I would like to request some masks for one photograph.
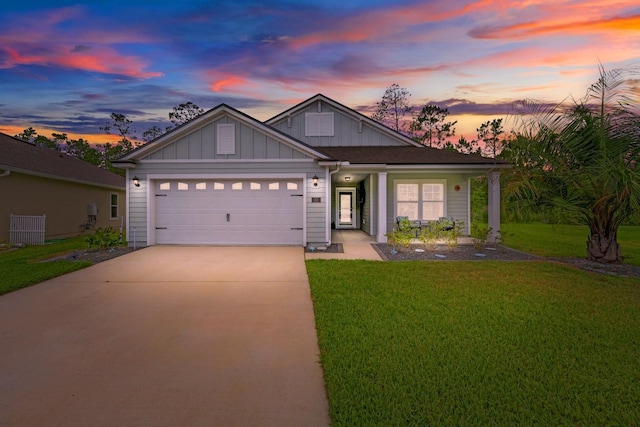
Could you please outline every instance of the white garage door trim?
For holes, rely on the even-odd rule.
[[[176,181],[181,179],[186,180],[209,180],[213,179],[228,180],[230,179],[247,180],[275,179],[284,180],[290,179],[295,180],[303,180],[302,191],[303,196],[302,219],[302,238],[299,245],[305,245],[307,230],[307,211],[306,207],[307,193],[307,187],[310,181],[306,174],[302,173],[282,174],[276,174],[265,173],[261,174],[160,174],[149,174],[146,178],[148,182],[147,189],[147,227],[148,245],[156,245],[156,218],[155,191],[156,181],[161,180],[167,180]]]

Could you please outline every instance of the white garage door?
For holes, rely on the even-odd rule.
[[[156,244],[284,244],[303,245],[303,194],[302,180],[155,180]]]

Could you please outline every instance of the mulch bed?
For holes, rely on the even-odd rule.
[[[394,253],[394,248],[387,244],[371,244],[384,260],[395,261],[421,260],[428,261],[479,261],[486,260],[509,261],[523,261],[546,260],[568,264],[587,271],[626,277],[640,277],[640,266],[624,264],[620,265],[608,264],[602,264],[590,261],[585,258],[545,258],[519,251],[500,245],[488,247],[478,250],[472,245],[460,245],[452,248],[445,245],[437,245],[435,249],[428,249],[422,244],[411,245],[407,248],[399,248]]]
[[[101,250],[77,250],[66,254],[43,260],[43,262],[58,261],[58,260],[81,261],[89,261],[95,263],[102,262],[134,251],[133,248],[127,247],[116,247],[118,248],[113,248]],[[138,251],[139,248],[134,249]]]

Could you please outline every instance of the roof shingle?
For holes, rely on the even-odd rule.
[[[125,188],[125,178],[81,160],[48,148],[37,146],[2,133],[0,133],[0,169],[13,169],[56,177],[65,180],[84,182],[101,186]]]
[[[378,146],[364,147],[360,146],[348,147],[318,147],[318,149],[336,160],[347,161],[352,164],[377,164],[400,165],[500,165],[508,164],[505,160],[494,158],[488,158],[477,155],[464,154],[453,151],[426,147],[398,146]]]

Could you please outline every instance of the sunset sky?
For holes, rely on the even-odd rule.
[[[409,90],[411,103],[418,108],[432,102],[449,109],[452,120],[458,120],[457,135],[473,139],[481,122],[508,115],[512,102],[526,98],[557,103],[570,96],[580,98],[597,78],[599,61],[608,69],[640,65],[640,3],[636,0],[525,0],[433,1],[383,0],[163,1],[101,1],[89,2],[24,0],[4,3],[0,16],[0,132],[14,135],[30,125],[47,137],[53,132],[64,132],[96,143],[107,141],[100,129],[113,111],[132,119],[138,136],[153,125],[166,126],[173,106],[190,101],[208,110],[224,102],[263,121],[319,92],[368,116],[386,88],[395,82]]]

